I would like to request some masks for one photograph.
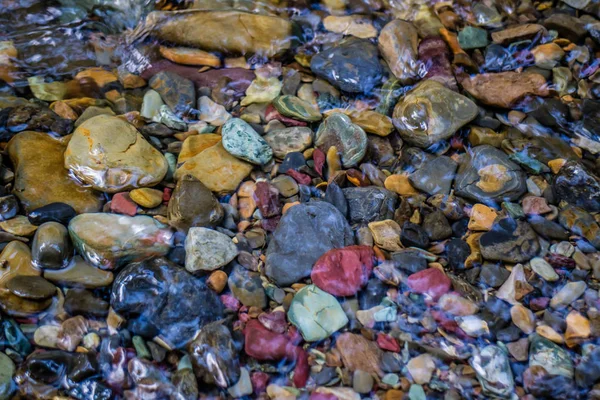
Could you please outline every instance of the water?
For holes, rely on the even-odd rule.
[[[594,0],[526,1],[248,0],[0,0],[0,399],[196,399],[200,398],[343,399],[593,399],[599,396],[600,163],[599,8]]]

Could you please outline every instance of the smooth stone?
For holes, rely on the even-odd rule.
[[[12,218],[16,216],[19,210],[19,205],[16,197],[12,195],[7,195],[9,196],[4,196],[0,197],[0,221],[5,221]]]
[[[489,43],[487,35],[487,31],[484,29],[471,26],[467,26],[459,32],[458,36],[458,40],[459,44],[462,49],[467,50],[486,47]]]
[[[270,242],[266,253],[265,274],[279,286],[286,286],[297,282],[310,275],[314,263],[326,252],[334,248],[341,248],[354,244],[354,238],[345,217],[332,205],[326,202],[310,202],[292,207],[283,215],[276,229]]]
[[[245,396],[251,395],[253,392],[252,382],[248,370],[245,368],[240,368],[240,377],[238,381],[232,386],[227,389],[228,394],[234,398],[241,398]]]
[[[176,131],[187,131],[188,127],[187,123],[173,112],[170,109],[167,105],[162,105],[159,110],[158,114],[154,117],[152,121],[166,126],[166,127]]]
[[[209,66],[217,68],[221,66],[221,61],[218,56],[202,50],[186,47],[170,47],[160,46],[159,50],[161,55],[165,58],[171,61],[179,64],[197,66]]]
[[[236,265],[229,277],[228,282],[229,287],[236,299],[240,301],[244,306],[251,307],[257,307],[262,309],[267,306],[267,298],[262,285],[262,281],[259,273],[250,271],[240,265]]]
[[[324,18],[323,23],[325,29],[331,32],[340,33],[365,39],[369,38],[373,38],[377,36],[377,29],[372,25],[368,19],[362,18],[362,16],[358,15],[338,16],[330,15]]]
[[[349,246],[339,249],[334,249],[330,250],[324,254],[315,262],[310,275],[313,284],[326,292],[338,297],[345,296],[352,296],[358,293],[367,283],[374,265],[374,254],[372,249],[368,246]]]
[[[91,265],[105,269],[113,269],[131,262],[154,256],[161,256],[167,254],[171,247],[173,239],[173,232],[153,218],[146,216],[138,216],[132,217],[114,214],[96,213],[80,214],[70,221],[68,230],[74,245],[78,252]]]
[[[381,31],[378,38],[378,48],[383,58],[387,63],[394,76],[403,84],[410,83],[418,78],[418,72],[417,51],[419,38],[416,27],[410,22],[398,19],[394,19],[385,25]]]
[[[363,129],[351,122],[350,118],[343,114],[339,113],[335,113],[326,118],[321,124],[318,129],[315,136],[315,146],[327,153],[330,147],[335,146],[340,154],[342,163],[345,168],[352,167],[362,160],[366,153],[367,147],[367,136]]]
[[[593,245],[596,249],[600,249],[600,226],[591,214],[580,208],[569,206],[559,212],[559,216],[558,220],[560,224],[574,233],[583,237]]]
[[[204,184],[207,188],[213,192],[222,193],[229,193],[235,190],[244,178],[249,175],[252,170],[252,165],[233,156],[229,152],[225,150],[222,144],[219,143],[200,152],[187,160],[179,167],[175,173],[175,179],[178,180],[183,176],[188,174],[193,176]]]
[[[361,223],[367,223],[383,219],[393,219],[395,209],[398,196],[394,193],[386,189],[374,186],[367,187],[352,187],[342,189],[348,203],[349,217],[350,224]]]
[[[84,261],[80,256],[75,256],[69,265],[65,268],[57,270],[45,270],[43,273],[44,278],[57,284],[72,287],[81,287],[89,289],[94,289],[109,286],[113,280],[113,272],[102,270],[92,266]]]
[[[565,164],[554,177],[552,184],[552,191],[558,200],[563,200],[573,206],[580,207],[591,213],[600,211],[600,178],[596,175],[577,162],[572,161]]]
[[[441,194],[448,194],[452,187],[452,183],[454,179],[458,165],[452,158],[445,156],[440,156],[428,161],[427,161],[416,171],[409,175],[410,183],[416,188],[430,195]]]
[[[405,222],[402,227],[400,235],[400,239],[402,244],[407,247],[415,247],[423,249],[427,249],[429,247],[430,241],[429,237],[425,230],[419,225],[411,222]]]
[[[159,114],[161,107],[165,104],[162,99],[160,95],[157,91],[153,90],[148,90],[144,95],[142,105],[140,112],[140,116],[149,120],[154,120]]]
[[[481,236],[479,241],[481,254],[485,259],[489,260],[502,261],[514,263],[525,262],[536,256],[540,250],[540,246],[537,235],[527,223],[522,221],[516,221],[510,218],[504,218],[494,223],[491,230],[485,233]]]
[[[353,372],[357,370],[361,370],[379,376],[383,376],[381,369],[381,362],[382,358],[385,353],[378,347],[375,341],[371,341],[361,335],[348,332],[344,332],[336,338],[335,347],[339,352],[344,366],[348,371]]]
[[[58,342],[59,336],[62,330],[61,326],[53,325],[43,325],[36,329],[34,333],[33,340],[34,344],[41,347],[52,348],[58,348]]]
[[[569,306],[571,304],[581,296],[582,296],[587,288],[586,282],[580,281],[576,282],[569,282],[560,289],[552,298],[550,302],[550,306],[556,309]]]
[[[436,268],[431,267],[424,270],[412,274],[407,278],[406,283],[412,292],[421,294],[425,294],[432,298],[435,302],[443,295],[450,291],[451,285],[451,280],[442,272]]]
[[[423,220],[422,228],[426,232],[428,236],[431,241],[438,241],[446,239],[453,235],[452,229],[447,219],[444,215],[439,209],[435,211],[426,215]]]
[[[4,231],[17,236],[30,236],[34,234],[38,227],[32,224],[27,217],[22,215],[19,215],[15,217],[2,222],[0,222],[0,228]]]
[[[313,105],[298,97],[290,95],[284,95],[276,98],[272,104],[279,113],[287,117],[306,122],[315,122],[321,120],[322,116],[318,109],[316,109]]]
[[[547,339],[535,333],[530,339],[529,356],[529,367],[541,366],[550,375],[560,375],[569,378],[573,378],[574,374],[574,367],[569,353],[558,345]]]
[[[208,123],[214,126],[222,126],[231,118],[231,114],[229,114],[224,106],[217,103],[212,100],[206,96],[201,96],[198,101],[198,108],[200,112],[199,119]]]
[[[62,137],[70,133],[73,128],[73,121],[59,117],[56,113],[45,107],[29,103],[25,105],[16,105],[8,109],[8,119],[2,124],[8,128],[9,132],[17,133],[25,131],[48,132],[55,134]]]
[[[76,316],[79,315],[87,317],[96,317],[101,318],[107,316],[109,311],[109,303],[93,295],[93,293],[84,289],[75,288],[68,291],[65,297],[64,306],[65,312],[72,316]]]
[[[373,238],[375,244],[382,249],[389,251],[398,251],[402,249],[400,241],[401,228],[395,220],[386,220],[370,222],[368,226]]]
[[[147,208],[154,208],[159,206],[163,201],[163,192],[159,190],[155,189],[147,188],[138,188],[140,189],[135,189],[130,192],[129,195],[132,201],[141,206]]]
[[[167,173],[168,163],[162,154],[147,142],[134,126],[116,117],[108,116],[98,116],[87,121],[75,130],[65,152],[64,167],[70,169],[76,176],[96,189],[104,192],[113,193],[139,187],[152,186],[160,182]]]
[[[110,108],[106,107],[99,107],[91,106],[85,109],[85,110],[79,117],[75,122],[74,126],[77,128],[85,122],[94,117],[102,115],[115,116],[115,114]]]
[[[220,232],[214,230],[201,227],[193,227],[189,229],[185,242],[186,257],[185,264],[186,269],[190,272],[203,271],[212,271],[226,265],[234,259],[238,254],[237,248],[230,238],[226,235]]]
[[[481,145],[473,148],[469,155],[461,161],[454,183],[456,195],[484,203],[490,201],[517,200],[526,190],[525,174],[518,165],[512,162],[504,152],[488,145]]]
[[[0,262],[4,267],[0,271],[0,287],[5,287],[8,281],[17,276],[41,276],[41,271],[33,266],[32,261],[31,252],[29,248],[25,243],[17,241],[12,241],[6,245],[0,254]]]
[[[10,316],[26,318],[34,316],[49,308],[52,303],[53,299],[51,298],[39,301],[26,299],[15,295],[7,289],[0,289],[0,307],[4,313]]]
[[[147,84],[158,93],[164,102],[174,113],[179,114],[187,111],[196,107],[196,96],[194,84],[192,81],[181,76],[174,72],[168,71],[162,71],[153,76]]]
[[[67,228],[63,225],[57,222],[47,222],[39,226],[35,234],[32,245],[32,261],[35,267],[42,269],[60,269],[65,267],[69,262],[72,256],[73,251]]]
[[[544,20],[543,24],[546,29],[557,31],[561,38],[565,38],[574,43],[580,42],[588,33],[586,25],[581,19],[566,13],[554,13]]]
[[[267,164],[273,158],[273,152],[268,144],[248,123],[238,118],[232,118],[223,125],[222,130],[222,142],[224,149],[234,156],[241,159],[254,164],[261,165]]]
[[[312,143],[314,134],[310,128],[306,127],[290,127],[288,128],[278,129],[268,132],[263,138],[272,149],[274,156],[279,159],[284,159],[287,154],[291,152],[301,152],[307,149]]]
[[[384,137],[392,133],[394,127],[391,118],[378,112],[370,110],[358,110],[342,108],[333,108],[324,112],[325,115],[328,116],[334,113],[342,113],[348,116],[352,122],[362,128],[367,133],[375,134]]]
[[[13,376],[15,373],[16,368],[14,362],[4,353],[0,351],[0,400],[6,400],[10,399],[13,392],[15,391],[16,387],[15,383],[13,381]]]
[[[555,43],[545,43],[537,46],[531,50],[532,55],[533,54],[536,66],[540,68],[547,69],[551,69],[555,67],[559,64],[565,53],[560,46]]]
[[[510,108],[525,96],[529,95],[545,97],[549,95],[549,90],[546,80],[541,74],[535,73],[521,73],[509,71],[507,72],[478,74],[460,80],[461,86],[470,94],[475,98],[485,104],[491,106],[505,108]]]
[[[39,208],[53,203],[62,202],[70,206],[78,213],[100,211],[103,202],[101,196],[91,188],[83,186],[69,176],[69,171],[64,168],[64,154],[66,145],[63,141],[55,139],[46,133],[34,132],[22,132],[11,139],[7,146],[7,150],[15,169],[14,193],[19,199],[26,212],[30,212]]]
[[[427,260],[414,250],[412,249],[405,249],[399,252],[395,252],[391,253],[391,259],[395,267],[403,270],[409,273],[415,273],[423,270],[427,268]]]
[[[478,114],[478,108],[475,103],[468,98],[449,89],[435,80],[429,79],[419,83],[396,104],[393,114],[393,121],[402,138],[409,143],[419,147],[425,148],[442,140],[448,139],[460,128],[475,118]]]
[[[492,32],[491,36],[494,43],[499,44],[506,45],[512,42],[529,39],[541,34],[547,34],[546,29],[542,25],[536,24],[522,24],[511,26],[505,29]]]
[[[209,189],[201,182],[190,175],[183,175],[177,182],[168,204],[167,215],[169,221],[169,225],[177,229],[187,232],[190,227],[210,227],[218,225],[224,217],[224,209]]]
[[[419,384],[425,384],[429,383],[432,377],[434,371],[436,367],[435,364],[435,359],[429,354],[426,353],[410,359],[407,364],[406,367],[413,381]]]
[[[532,259],[531,258],[530,263],[531,269],[545,280],[549,282],[553,282],[559,280],[559,275],[555,271],[553,267],[547,261],[540,257],[536,257]]]
[[[323,200],[335,206],[345,218],[348,216],[348,203],[345,196],[343,190],[334,182],[332,182],[327,185],[327,188]]]
[[[515,384],[507,352],[501,347],[494,345],[488,345],[472,357],[469,361],[476,374],[484,393],[492,397],[507,398],[514,394]]]
[[[14,295],[31,300],[44,300],[53,297],[56,293],[56,286],[40,276],[33,276],[17,275],[6,282],[6,286]]]
[[[245,96],[242,100],[240,104],[244,106],[257,103],[269,103],[279,96],[283,85],[279,78],[274,76],[266,77],[265,77],[259,75],[252,81],[250,86],[246,90]]]
[[[47,222],[56,222],[67,225],[71,219],[75,217],[77,213],[73,207],[65,203],[59,202],[55,203],[51,203],[35,209],[30,212],[27,217],[30,223],[34,225],[39,226]]]
[[[418,49],[419,57],[419,62],[430,67],[427,70],[426,75],[422,78],[435,80],[441,83],[450,89],[454,90],[458,90],[456,79],[454,75],[450,57],[450,50],[445,40],[439,36],[436,29],[436,33],[420,41]]]
[[[319,77],[326,80],[333,85],[346,92],[353,93],[368,93],[380,82],[383,71],[378,59],[379,54],[376,46],[366,40],[350,37],[341,40],[332,46],[325,49],[312,57],[310,67],[313,73]]]
[[[287,314],[289,321],[298,328],[304,339],[309,342],[324,340],[343,327],[348,323],[348,319],[342,308],[334,296],[327,293],[313,285],[307,285],[298,291],[294,296]]]
[[[177,163],[181,164],[205,150],[217,144],[221,141],[221,135],[208,133],[206,134],[192,135],[186,138],[182,145],[181,150],[178,156]]]
[[[222,318],[223,306],[214,292],[207,287],[201,279],[195,277],[177,265],[163,258],[154,258],[142,262],[130,264],[120,271],[113,284],[110,304],[113,309],[128,320],[130,331],[145,338],[159,337],[174,348],[181,348],[194,337],[198,330],[207,324]]]

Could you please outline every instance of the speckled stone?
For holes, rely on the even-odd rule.
[[[251,163],[259,165],[267,164],[273,158],[273,151],[269,145],[248,123],[241,119],[237,118],[232,118],[225,123],[222,128],[222,142],[224,149],[234,156]]]
[[[367,148],[367,136],[363,129],[352,123],[349,117],[340,113],[334,113],[325,119],[319,127],[315,137],[315,145],[326,154],[330,147],[335,146],[340,154],[342,163],[345,168],[351,167],[355,165],[365,156]]]

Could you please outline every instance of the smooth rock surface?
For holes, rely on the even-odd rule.
[[[185,242],[186,258],[185,265],[187,270],[191,272],[201,271],[212,271],[227,264],[237,256],[238,251],[235,245],[228,236],[218,231],[201,227],[193,227],[189,229]]]

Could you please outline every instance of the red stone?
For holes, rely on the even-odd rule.
[[[223,303],[226,308],[231,310],[236,311],[240,308],[241,304],[234,296],[228,295],[221,295],[220,298],[221,302]]]
[[[439,299],[444,294],[450,291],[451,285],[451,281],[443,272],[436,268],[429,268],[413,274],[408,277],[406,282],[412,292],[415,292],[421,294],[427,294],[435,300]]]
[[[268,105],[265,111],[265,120],[268,122],[272,120],[277,120],[281,122],[287,126],[303,126],[301,127],[307,126],[307,122],[300,121],[284,116],[277,111],[272,104]]]
[[[284,312],[280,311],[275,311],[271,313],[263,313],[258,316],[258,320],[262,323],[262,325],[271,331],[282,334],[285,333],[287,326],[286,316]]]
[[[172,193],[173,189],[169,188],[164,188],[163,191],[163,203],[168,203],[172,195]]]
[[[312,178],[308,175],[292,169],[290,169],[285,173],[290,176],[300,184],[306,185],[310,185],[312,182]]]
[[[547,257],[547,261],[551,264],[553,268],[565,268],[572,269],[576,267],[576,262],[572,259],[568,257],[555,253],[550,253]]]
[[[458,337],[463,340],[468,340],[470,337],[460,328],[455,320],[451,318],[445,313],[441,311],[437,310],[432,310],[431,314],[434,319],[443,330],[449,333],[455,334]]]
[[[316,262],[311,273],[311,278],[314,284],[323,290],[336,296],[351,296],[356,294],[367,282],[374,266],[374,259],[375,255],[371,246],[350,246],[340,249],[332,249],[321,256]]]
[[[261,371],[257,371],[252,373],[250,377],[252,384],[253,389],[253,393],[257,395],[261,393],[265,392],[270,379],[270,376],[266,373]]]
[[[315,172],[316,171],[322,178],[323,174],[323,169],[326,159],[326,157],[323,151],[318,148],[314,148],[312,159],[313,158]]]
[[[400,353],[400,346],[396,340],[396,339],[389,335],[381,333],[378,333],[376,341],[378,345],[381,349],[398,353],[399,351]]]
[[[296,363],[293,381],[295,386],[300,388],[305,386],[308,379],[310,370],[308,362],[308,355],[305,350],[294,342],[286,335],[272,332],[266,328],[257,320],[250,320],[246,325],[244,330],[245,338],[245,343],[244,348],[247,355],[261,361],[277,361],[288,360]]]
[[[547,213],[553,211],[548,205],[544,197],[528,196],[522,199],[522,207],[525,214],[530,215],[538,215]]]
[[[263,218],[270,218],[281,214],[281,207],[279,199],[279,194],[276,188],[264,181],[260,181],[256,183],[256,187],[253,193],[253,197]]]
[[[110,206],[112,212],[131,216],[135,216],[137,212],[137,207],[136,203],[132,201],[128,192],[121,192],[113,195]]]

